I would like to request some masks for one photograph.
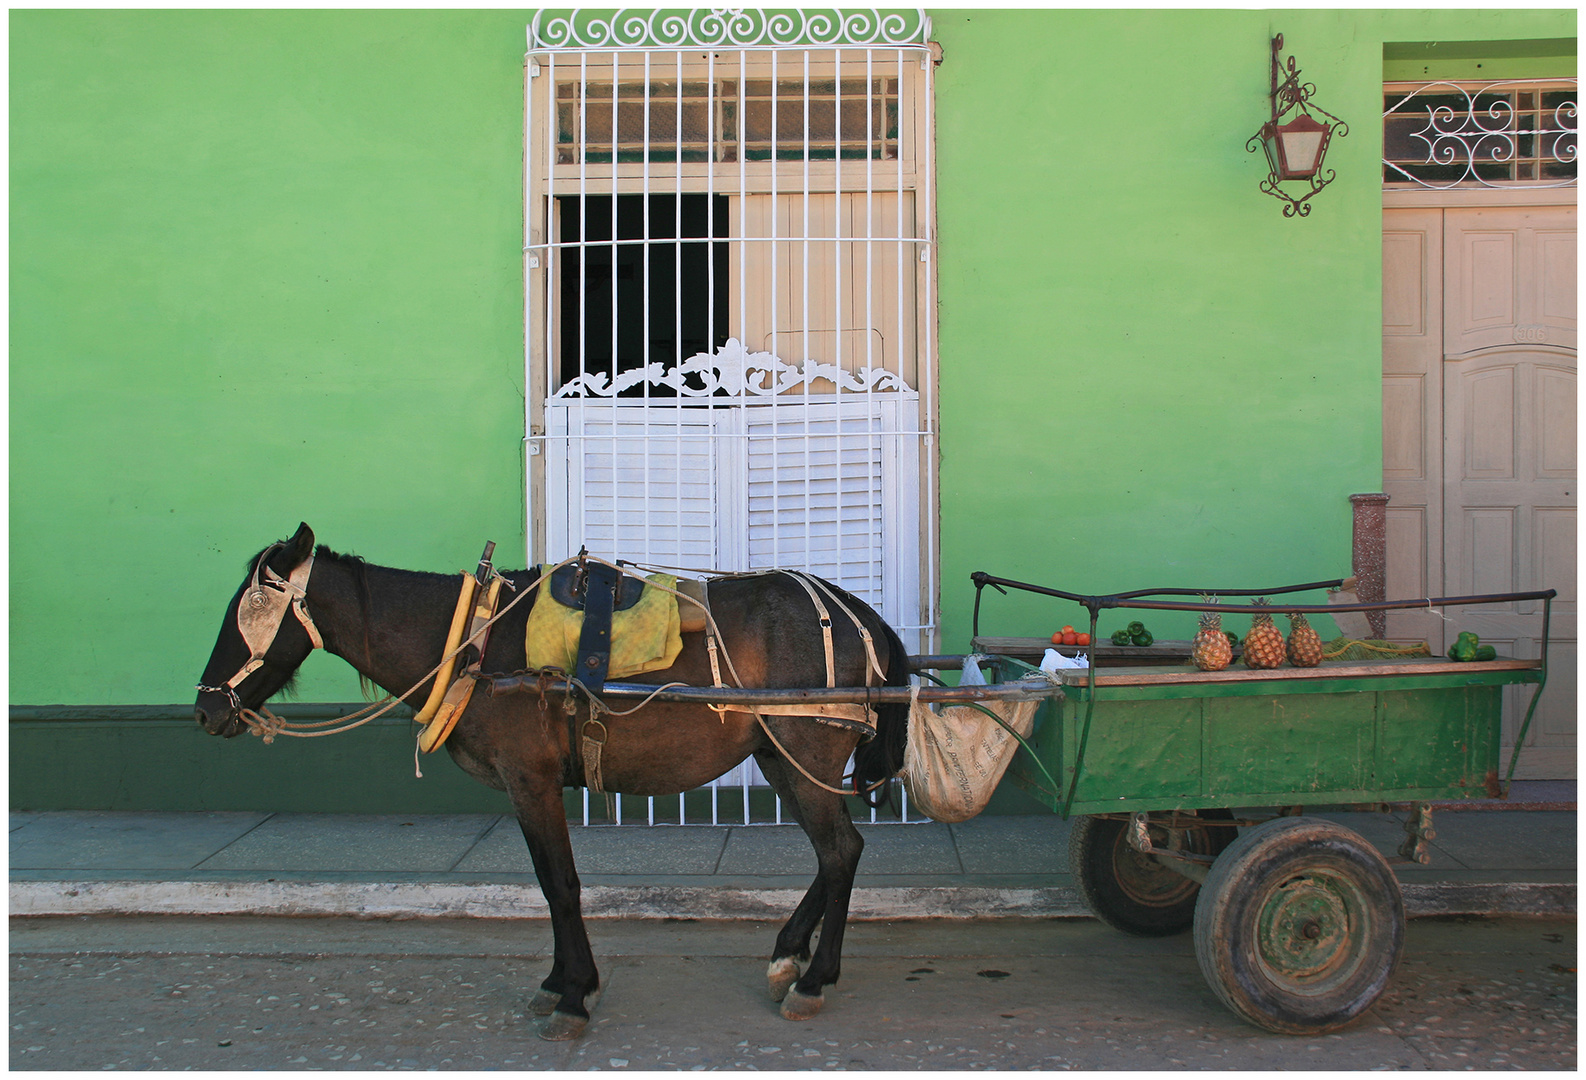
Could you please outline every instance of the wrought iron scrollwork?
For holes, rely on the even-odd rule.
[[[807,9],[791,10],[686,8],[682,9],[620,9],[612,11],[542,10],[536,13],[528,33],[529,49],[728,48],[811,45],[821,46],[922,45],[930,39],[931,23],[923,9],[882,11],[877,9]]]
[[[1335,170],[1325,169],[1304,181],[1288,181],[1292,183],[1305,183],[1309,186],[1304,193],[1298,196],[1279,186],[1277,179],[1270,175],[1259,184],[1261,191],[1278,198],[1285,203],[1282,209],[1284,217],[1308,216],[1311,211],[1309,200],[1336,178]],[[1259,146],[1246,149],[1259,149]]]
[[[1575,185],[1578,120],[1576,81],[1572,80],[1508,81],[1474,85],[1443,81],[1426,83],[1389,95],[1384,114],[1384,181],[1410,183],[1441,190],[1471,183],[1490,188],[1513,186],[1562,187]]]
[[[1319,113],[1331,120],[1335,135],[1341,137],[1348,135],[1347,123],[1315,103],[1313,99],[1316,89],[1313,83],[1301,82],[1295,58],[1291,55],[1285,63],[1279,60],[1279,53],[1283,46],[1283,39],[1280,33],[1273,40],[1273,58],[1274,68],[1272,96],[1274,100],[1274,119],[1281,120],[1296,108],[1308,113]],[[1285,75],[1280,83],[1276,77],[1280,74]]]

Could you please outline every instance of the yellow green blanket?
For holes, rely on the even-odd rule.
[[[663,588],[645,587],[638,602],[626,610],[613,612],[609,678],[619,678],[670,667],[682,650],[678,599],[665,589],[677,589],[676,576],[656,573],[644,579]],[[550,596],[550,565],[543,565],[537,595],[526,625],[526,659],[530,668],[554,667],[571,672],[575,666],[585,612],[560,604]]]

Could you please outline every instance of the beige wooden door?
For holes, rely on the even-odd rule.
[[[1391,598],[1558,589],[1552,615],[1548,686],[1527,736],[1516,776],[1571,779],[1575,774],[1576,600],[1575,329],[1575,210],[1573,206],[1388,208],[1384,228],[1384,489],[1389,495],[1387,590]],[[1423,639],[1441,652],[1460,630],[1471,629],[1503,654],[1535,658],[1541,646],[1541,604],[1514,605],[1398,614],[1388,621],[1391,637]],[[1530,693],[1517,688],[1506,705],[1505,760]]]

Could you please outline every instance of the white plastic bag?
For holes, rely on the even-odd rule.
[[[1041,670],[1052,673],[1062,669],[1089,669],[1088,660],[1082,654],[1071,658],[1064,656],[1055,649],[1047,648],[1040,666]]]

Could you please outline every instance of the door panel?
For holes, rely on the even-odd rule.
[[[1446,306],[1444,354],[1457,357],[1479,349],[1519,344],[1546,344],[1571,349],[1576,347],[1576,245],[1573,207],[1537,207],[1522,209],[1496,208],[1451,208],[1444,210],[1448,289],[1452,302]]]
[[[1571,348],[1576,347],[1577,299],[1577,243],[1574,228],[1556,231],[1538,230],[1536,244],[1537,273],[1541,284],[1537,300],[1536,320],[1549,331],[1548,342]]]
[[[1388,598],[1428,596],[1440,592],[1442,577],[1442,305],[1443,222],[1441,210],[1391,209],[1384,211],[1384,283],[1383,395],[1384,492],[1391,496],[1386,508],[1387,548],[1385,587]],[[1436,652],[1444,650],[1442,620],[1427,611],[1388,612],[1387,636],[1397,642],[1427,641]]]
[[[1575,775],[1576,593],[1576,503],[1575,208],[1568,206],[1536,207],[1386,209],[1384,215],[1384,490],[1389,493],[1387,587],[1390,598],[1557,589],[1551,613],[1548,685],[1527,735],[1516,776],[1564,779]],[[1460,630],[1472,630],[1501,654],[1533,659],[1541,654],[1542,604],[1528,602],[1431,612],[1391,613],[1389,637],[1424,640],[1440,653]],[[1506,690],[1503,732],[1505,763],[1531,695],[1529,687]]]

